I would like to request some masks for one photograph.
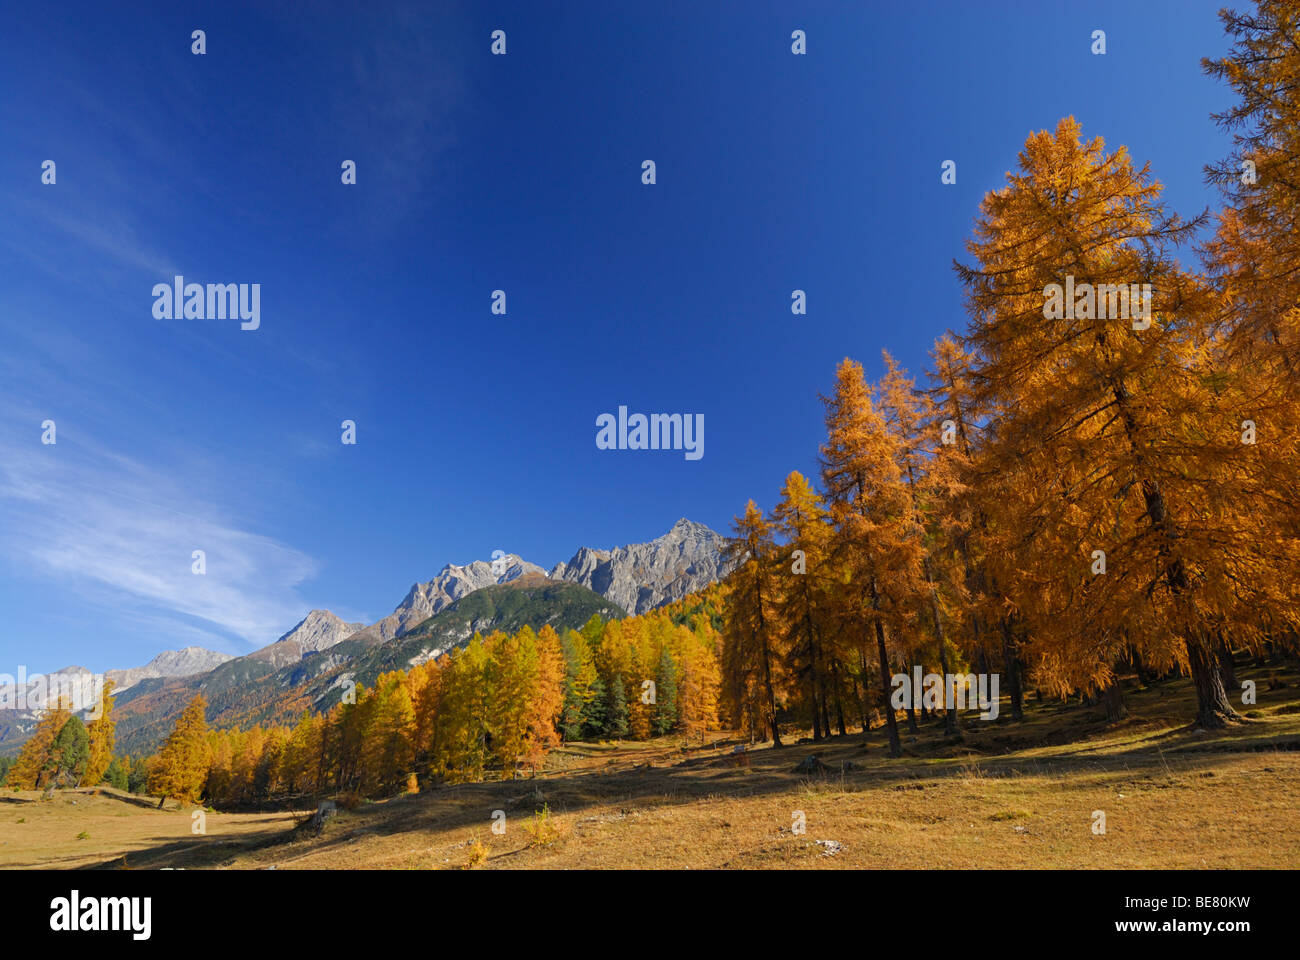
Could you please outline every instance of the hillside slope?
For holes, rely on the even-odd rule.
[[[208,701],[207,720],[215,726],[246,726],[256,723],[291,723],[305,710],[325,711],[339,701],[346,681],[370,687],[383,672],[408,668],[464,644],[476,631],[485,634],[494,630],[515,632],[526,625],[536,630],[548,624],[558,631],[581,628],[594,614],[604,619],[622,618],[626,612],[579,584],[552,581],[536,571],[461,597],[401,636],[381,643],[364,631],[278,668],[270,660],[252,655],[227,662],[205,675],[175,680],[144,680],[121,698],[116,709],[118,750],[133,753],[155,750],[191,698],[200,691]]]

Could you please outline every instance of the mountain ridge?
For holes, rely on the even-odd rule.
[[[569,561],[556,564],[549,574],[551,578],[581,583],[635,615],[678,599],[724,577],[730,570],[722,552],[728,539],[707,526],[682,517],[666,533],[647,543],[626,545],[605,550],[581,547]]]
[[[722,553],[727,539],[706,526],[683,517],[662,535],[648,542],[603,549],[580,547],[569,561],[557,563],[550,572],[514,554],[498,554],[493,560],[444,565],[429,581],[415,581],[391,613],[372,624],[348,623],[327,609],[313,609],[277,640],[238,658],[191,646],[181,651],[164,651],[143,667],[107,673],[127,680],[118,687],[121,712],[139,716],[131,740],[161,740],[166,721],[194,694],[202,691],[219,714],[235,707],[240,697],[273,701],[272,681],[287,687],[307,683],[352,661],[408,667],[412,657],[435,657],[467,639],[477,628],[489,628],[498,612],[498,596],[481,597],[473,607],[490,606],[453,627],[449,618],[436,638],[426,624],[444,611],[486,589],[512,584],[542,594],[527,616],[540,620],[535,627],[567,614],[544,610],[547,603],[562,611],[577,608],[616,617],[639,614],[704,588],[729,572]],[[563,591],[566,585],[582,588],[606,603]],[[507,617],[514,614],[515,597],[505,603]],[[423,627],[427,628],[404,645],[399,641]],[[259,701],[243,706],[256,713]],[[186,669],[196,663],[209,669]],[[371,652],[391,644],[389,651]]]

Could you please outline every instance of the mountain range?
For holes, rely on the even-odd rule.
[[[209,671],[227,660],[234,659],[233,655],[209,650],[194,645],[175,651],[163,651],[142,667],[108,671],[106,677],[113,681],[115,690],[121,692],[146,679],[165,677],[178,677]]]
[[[165,735],[175,717],[195,693],[204,692],[212,722],[241,723],[284,721],[287,709],[327,709],[346,680],[368,685],[385,670],[404,669],[461,645],[475,633],[551,624],[558,629],[579,627],[595,614],[607,619],[642,613],[708,586],[729,572],[722,555],[727,539],[706,526],[683,518],[656,540],[604,550],[584,547],[549,571],[510,553],[463,565],[447,564],[430,581],[414,583],[392,613],[371,624],[346,622],[328,610],[313,610],[275,642],[239,658],[195,647],[161,653],[143,667],[108,672],[117,684],[118,751],[152,750]],[[0,752],[14,752],[34,727],[35,711],[0,710],[0,726],[10,725]],[[59,672],[87,672],[74,666]]]

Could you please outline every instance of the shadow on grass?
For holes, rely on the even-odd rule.
[[[888,759],[884,728],[814,742],[795,742],[779,750],[767,746],[732,755],[733,738],[702,748],[650,741],[625,752],[604,745],[598,750],[568,749],[569,755],[596,762],[607,752],[617,769],[568,769],[528,779],[436,786],[414,794],[364,804],[351,812],[341,810],[318,837],[299,826],[227,840],[174,840],[128,855],[132,866],[217,867],[237,855],[299,843],[305,850],[280,862],[326,853],[368,836],[392,836],[416,831],[488,828],[495,809],[526,817],[545,803],[555,815],[573,815],[601,806],[618,810],[613,820],[639,810],[696,803],[715,797],[757,797],[813,788],[859,792],[888,789],[920,789],[954,779],[1113,774],[1145,779],[1196,775],[1225,755],[1254,751],[1300,749],[1300,717],[1290,714],[1283,702],[1300,696],[1295,688],[1279,692],[1266,707],[1270,717],[1220,731],[1201,731],[1185,723],[1194,710],[1190,680],[1172,680],[1143,687],[1131,680],[1126,691],[1130,716],[1110,723],[1094,708],[1059,702],[1031,702],[1022,721],[964,719],[960,738],[945,736],[942,721],[928,717],[914,735],[902,726],[904,757]],[[796,765],[814,754],[828,767],[821,775],[796,772]],[[1168,763],[1175,756],[1180,764],[1176,775]],[[121,866],[121,857],[97,866]]]

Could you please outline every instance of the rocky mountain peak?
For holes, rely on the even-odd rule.
[[[648,543],[632,544],[610,550],[580,549],[567,563],[561,562],[550,573],[550,577],[579,583],[598,593],[632,613],[639,614],[703,588],[730,572],[721,556],[728,540],[705,525],[681,517],[668,532]]]
[[[277,640],[277,643],[296,642],[301,645],[303,652],[313,652],[325,649],[341,641],[363,627],[364,623],[347,623],[329,610],[314,609],[297,625]]]

